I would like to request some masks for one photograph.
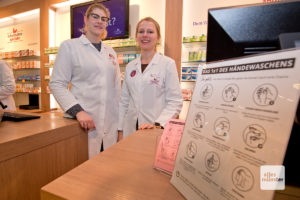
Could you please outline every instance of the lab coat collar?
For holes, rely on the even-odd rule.
[[[81,44],[87,45],[88,45],[88,44],[92,46],[96,49],[93,45],[87,38],[83,33],[79,38],[79,40],[83,43]],[[101,41],[103,40],[99,41],[103,44],[101,44],[101,49],[100,53],[104,50],[102,49],[107,49],[107,46]]]
[[[80,41],[84,44],[91,44],[91,43],[83,33],[79,38]]]
[[[149,69],[151,66],[156,64],[160,62],[159,61],[161,54],[159,53],[157,51],[148,65],[144,72],[148,70],[146,69]],[[135,60],[135,67],[137,71],[141,73],[141,56]]]

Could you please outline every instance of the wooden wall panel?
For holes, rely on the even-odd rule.
[[[34,0],[26,0],[13,4],[3,7],[0,8],[0,18],[2,18],[17,14],[31,10],[39,8],[41,2],[43,2],[44,1]]]
[[[41,68],[40,69],[41,89],[41,103],[42,101],[41,110],[44,111],[49,111],[50,109],[50,95],[47,93],[47,89],[48,83],[45,79],[45,75],[49,75],[49,68],[45,68],[45,63],[49,63],[49,56],[44,54],[44,49],[49,47],[49,5],[47,4],[41,4],[40,7],[40,53],[41,51],[40,64]]]
[[[164,50],[165,55],[170,57],[174,59],[176,63],[177,67],[178,74],[180,75],[181,63],[181,56],[182,34],[182,22],[183,4],[183,0],[166,0],[165,22],[165,52]]]
[[[2,18],[17,14],[31,10],[39,8],[43,5],[47,5],[49,7],[53,4],[63,2],[68,0],[23,0],[23,1],[10,5],[3,7],[0,8],[0,18]]]
[[[83,162],[87,160],[87,135],[81,134],[39,149],[30,152],[5,161],[0,162],[0,170],[1,174],[0,179],[1,184],[0,191],[0,199],[29,199],[36,200],[40,199],[40,188]]]

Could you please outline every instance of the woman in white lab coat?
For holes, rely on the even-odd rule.
[[[176,65],[173,59],[156,52],[156,46],[159,42],[161,37],[159,24],[150,16],[139,21],[136,30],[136,40],[141,50],[141,56],[128,64],[126,68],[119,107],[119,126],[118,128],[120,137],[125,137],[139,129],[143,129],[154,128],[154,123],[158,125],[165,126],[168,119],[178,117],[182,107],[182,99],[177,70],[176,69]]]
[[[120,72],[116,53],[112,48],[104,44],[101,40],[106,37],[106,29],[110,15],[108,9],[101,4],[96,3],[92,5],[88,8],[84,17],[85,27],[85,33],[79,38],[67,40],[62,43],[59,49],[50,82],[50,88],[57,101],[68,116],[75,117],[79,122],[82,128],[88,131],[88,136],[89,158],[106,149],[117,142],[118,112],[118,105],[121,87],[120,84]],[[68,83],[71,83],[71,89],[68,90]]]
[[[16,92],[15,91],[16,88],[14,76],[11,68],[8,63],[2,60],[0,60],[0,100],[3,105],[6,106],[5,110],[15,111],[16,109],[15,102],[12,95]]]

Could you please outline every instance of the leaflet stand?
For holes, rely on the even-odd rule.
[[[153,167],[169,175],[171,175],[173,171],[174,166],[177,153],[184,127],[185,122],[184,120],[174,119],[170,119],[167,123],[162,134],[162,135],[157,138],[156,152]]]

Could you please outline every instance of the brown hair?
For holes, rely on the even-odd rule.
[[[90,16],[90,15],[95,8],[96,8],[100,9],[104,11],[106,15],[106,17],[110,18],[110,12],[103,4],[99,3],[95,3],[91,5],[87,8],[85,15],[88,19]],[[100,39],[105,39],[107,35],[107,30],[104,30],[104,31],[100,37]],[[87,30],[86,24],[84,28],[85,34]]]
[[[151,17],[147,17],[142,19],[138,22],[138,23],[136,27],[136,31],[135,36],[137,37],[138,30],[141,23],[144,21],[152,22],[155,26],[157,32],[158,38],[159,41],[161,39],[160,26],[156,20],[155,20]]]

